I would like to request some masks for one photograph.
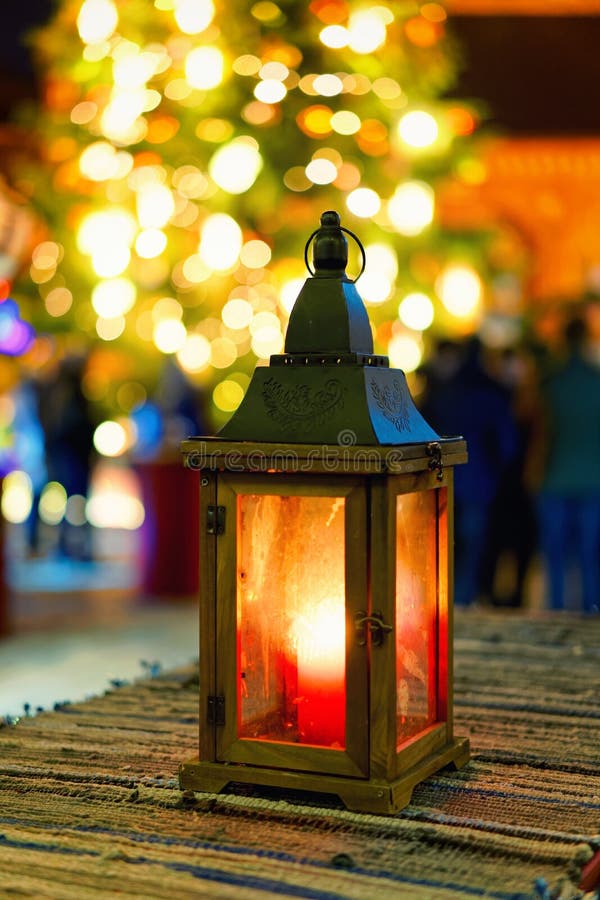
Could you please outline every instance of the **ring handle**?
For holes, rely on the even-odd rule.
[[[365,250],[359,238],[350,230],[340,225],[339,229],[347,234],[354,239],[360,250],[362,263],[359,274],[353,279],[348,279],[352,283],[356,283],[364,272],[366,265],[366,255]],[[317,228],[309,237],[305,246],[304,257],[305,265],[311,276],[315,276],[315,272],[311,267],[308,254],[310,246],[315,237],[321,230],[321,228]]]

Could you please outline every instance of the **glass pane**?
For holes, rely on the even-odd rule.
[[[436,490],[417,492],[396,497],[396,604],[397,742],[398,746],[436,721],[436,693],[437,567]]]
[[[342,749],[345,744],[345,498],[303,496],[239,495],[237,510],[238,527],[237,600],[239,698],[239,737],[302,743]]]

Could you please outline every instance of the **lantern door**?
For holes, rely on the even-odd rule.
[[[367,542],[366,487],[361,479],[276,474],[218,475],[217,504],[224,512],[226,529],[217,542],[216,593],[216,687],[225,704],[222,724],[216,726],[216,761],[362,777],[368,776],[368,655],[354,638],[354,620],[367,606]]]
[[[417,760],[438,752],[452,740],[452,724],[449,718],[450,649],[448,640],[449,614],[448,506],[451,495],[451,474],[444,473],[442,483],[434,473],[425,472],[417,475],[391,476],[373,490],[373,522],[372,541],[373,567],[372,601],[382,618],[393,625],[389,640],[372,648],[371,709],[372,747],[371,775],[392,779],[402,775]]]

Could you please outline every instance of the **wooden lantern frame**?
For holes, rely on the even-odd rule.
[[[199,438],[183,442],[186,466],[201,471],[200,645],[200,716],[199,757],[180,767],[181,788],[218,793],[230,784],[242,783],[338,795],[349,809],[391,814],[409,803],[414,785],[446,765],[463,766],[469,759],[468,740],[453,735],[452,702],[452,553],[453,465],[466,461],[466,446],[461,439],[395,447],[336,446],[258,443]],[[236,644],[236,501],[238,493],[345,497],[346,583],[346,739],[344,750],[238,737],[238,680]],[[435,491],[437,565],[435,642],[437,663],[435,677],[436,708],[435,721],[397,748],[396,723],[396,642],[381,635],[377,621],[396,632],[396,496],[423,491]],[[361,627],[364,647],[357,638]]]

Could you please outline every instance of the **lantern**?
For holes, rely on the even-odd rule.
[[[182,447],[186,465],[201,472],[200,698],[199,758],[180,766],[181,788],[213,792],[240,783],[335,794],[352,810],[392,813],[409,803],[414,785],[446,765],[462,766],[468,759],[468,740],[454,738],[452,720],[452,467],[467,460],[464,440],[440,438],[416,411],[402,371],[390,369],[388,359],[374,354],[369,318],[353,281],[346,276],[347,242],[337,212],[323,213],[320,227],[310,238],[304,255],[310,272],[291,314],[283,353],[255,371],[243,402],[216,438],[189,438]],[[313,241],[313,270],[308,262],[308,248]]]

